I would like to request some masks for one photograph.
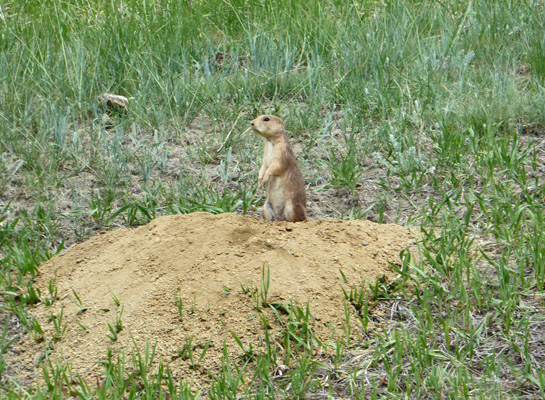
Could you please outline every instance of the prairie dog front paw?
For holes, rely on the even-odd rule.
[[[270,174],[264,174],[264,175],[261,180],[261,185],[264,186],[267,184],[270,179]]]

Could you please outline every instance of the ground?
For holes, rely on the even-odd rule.
[[[345,303],[356,320],[356,311],[345,297],[343,290],[357,289],[365,282],[373,283],[380,277],[387,285],[399,276],[390,264],[400,265],[400,251],[416,248],[417,236],[404,227],[367,221],[345,221],[326,219],[296,223],[268,223],[253,217],[230,214],[193,213],[194,214],[161,217],[142,227],[106,232],[72,248],[42,265],[36,284],[42,293],[47,293],[50,281],[55,281],[58,290],[54,299],[37,305],[30,310],[45,332],[39,343],[29,334],[15,348],[10,363],[18,366],[18,373],[29,383],[40,377],[41,370],[32,368],[33,360],[45,357],[71,362],[73,374],[79,373],[89,384],[102,377],[102,367],[95,361],[106,358],[109,347],[116,353],[125,348],[127,356],[135,344],[142,350],[147,343],[157,345],[156,352],[171,369],[176,379],[193,377],[196,385],[204,389],[219,366],[224,342],[235,360],[244,354],[236,342],[235,335],[246,348],[263,351],[264,322],[259,318],[258,308],[268,318],[273,339],[282,344],[277,315],[268,304],[281,311],[292,303],[305,309],[307,301],[314,320],[312,327],[318,340],[326,343],[342,332],[346,322]],[[65,332],[56,339],[55,321]],[[123,328],[118,332],[111,331],[118,320]],[[361,325],[352,333],[356,337],[363,332]],[[207,351],[202,360],[196,365],[203,350]]]

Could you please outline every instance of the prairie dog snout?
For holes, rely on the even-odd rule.
[[[264,219],[268,221],[287,221],[294,222],[306,220],[306,195],[304,181],[296,159],[286,134],[283,122],[280,118],[270,115],[262,115],[251,121],[251,126],[254,131],[265,139],[265,144],[263,158],[263,163],[259,171],[258,179],[266,188],[267,197],[262,212]]]

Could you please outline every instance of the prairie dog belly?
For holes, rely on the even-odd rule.
[[[270,204],[276,217],[279,218],[282,214],[283,216],[285,201],[282,184],[282,177],[271,177],[271,178],[267,185],[267,200]]]

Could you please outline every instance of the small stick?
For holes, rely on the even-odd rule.
[[[218,153],[223,149],[227,142],[230,138],[234,130],[234,128],[236,125],[241,116],[239,115],[236,120],[222,145],[220,147],[217,151],[216,153]],[[242,133],[244,134],[250,130],[252,128],[250,127],[244,132]]]

